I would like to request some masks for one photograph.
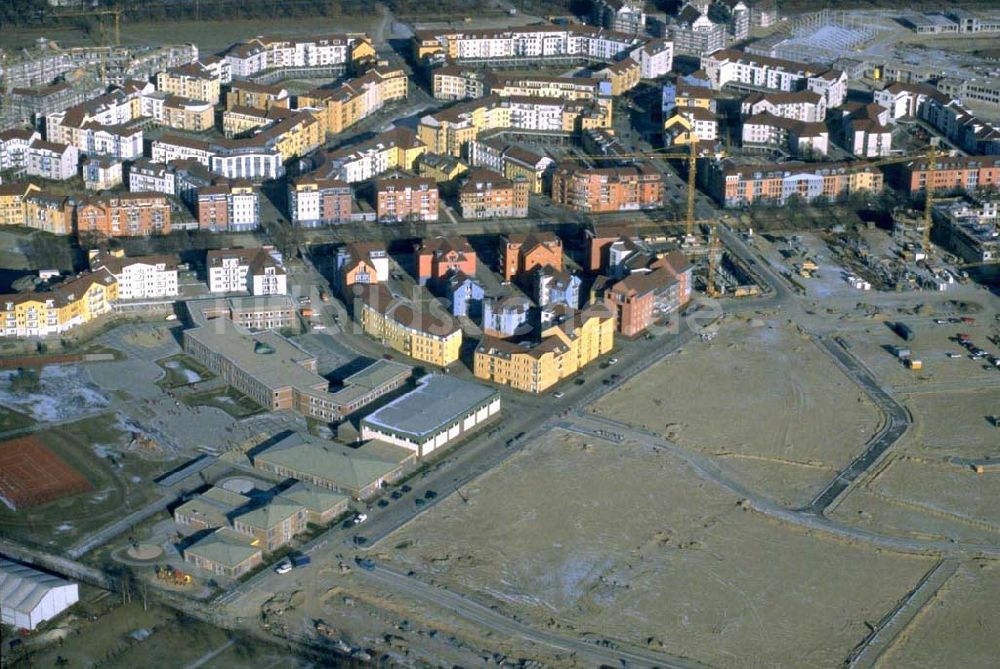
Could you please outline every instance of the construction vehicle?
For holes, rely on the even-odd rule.
[[[336,640],[337,638],[336,632],[334,628],[326,623],[322,620],[317,620],[315,624],[315,628],[318,634],[332,640]]]
[[[169,565],[165,565],[161,568],[158,564],[155,568],[155,572],[157,579],[177,586],[185,586],[190,584],[192,580],[191,575],[183,572]]]

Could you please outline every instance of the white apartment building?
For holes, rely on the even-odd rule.
[[[829,108],[841,106],[847,98],[847,74],[840,70],[830,69],[808,77],[806,85],[807,90],[817,92],[825,97]]]
[[[790,92],[805,89],[819,93],[826,98],[828,108],[842,105],[847,93],[847,74],[838,70],[825,70],[802,63],[749,54],[735,49],[721,49],[701,57],[701,65],[713,88],[717,90],[728,84],[741,85],[745,87]]]
[[[259,193],[254,189],[232,189],[229,195],[229,227],[238,230],[255,229],[260,224]]]
[[[889,110],[889,121],[894,122],[901,118],[917,118],[921,108],[928,98],[937,94],[934,88],[926,84],[910,84],[895,82],[873,94],[875,103]]]
[[[283,266],[265,249],[226,249],[209,251],[206,260],[208,276],[209,290],[214,293],[247,292],[256,295],[287,294],[287,277]]]
[[[211,157],[209,167],[212,172],[230,179],[244,179],[256,182],[272,179],[277,179],[283,176],[285,171],[281,155],[277,149],[262,146],[250,149],[242,149],[230,155],[216,154]]]
[[[820,155],[827,155],[829,151],[829,133],[824,124],[819,122],[805,122],[785,117],[779,117],[767,111],[745,118],[741,130],[743,146],[786,148],[799,157],[811,151]]]
[[[250,279],[252,283],[250,292],[254,295],[282,295],[287,294],[287,278],[285,270],[279,265],[273,264],[269,264],[258,268],[251,266]]]
[[[673,42],[660,38],[649,41],[640,47],[633,49],[630,55],[640,66],[640,78],[645,79],[655,79],[667,75],[672,69],[674,50]]]
[[[710,110],[702,107],[692,106],[679,106],[674,109],[677,114],[687,119],[691,125],[691,129],[697,137],[698,141],[716,141],[719,137],[719,123],[717,115]]]
[[[26,153],[26,174],[56,181],[62,181],[70,179],[76,176],[78,171],[79,153],[76,147],[71,145],[48,142],[36,139],[31,142]]]
[[[491,29],[464,32],[418,31],[416,38],[421,45],[437,44],[457,62],[481,61],[501,59],[511,61],[531,61],[540,59],[581,58],[593,60],[610,61],[640,45],[645,40],[636,36],[613,32],[590,26],[535,25],[512,28]]]
[[[306,39],[282,39],[263,37],[256,37],[230,49],[224,56],[230,70],[230,76],[236,78],[247,78],[266,70],[277,68],[310,68],[346,65],[350,62],[352,52],[356,45],[367,38],[362,35],[340,35],[334,34],[327,37]]]
[[[882,125],[870,119],[851,119],[846,122],[846,148],[856,156],[868,158],[889,156],[892,148],[892,135],[891,128]]]
[[[0,171],[20,171],[26,169],[27,155],[27,149],[33,141],[40,140],[41,136],[37,131],[25,129],[12,129],[0,133]]]
[[[555,98],[545,98],[522,96],[515,96],[508,99],[507,103],[510,110],[510,127],[520,129],[559,132],[563,131],[563,111],[566,103],[562,100]]]
[[[178,160],[192,159],[209,168],[211,167],[211,160],[216,154],[207,142],[187,138],[174,135],[164,135],[161,139],[152,141],[151,158],[154,163],[167,163]]]
[[[156,163],[146,159],[140,159],[129,166],[129,192],[154,192],[175,195],[175,174],[166,164]]]
[[[99,257],[91,261],[92,268],[104,267],[114,276],[118,283],[118,296],[120,300],[143,299],[158,299],[179,296],[178,277],[178,260],[176,256],[159,255],[127,258],[123,256],[112,256],[104,258]]]
[[[821,122],[826,119],[827,107],[826,98],[817,92],[811,91],[797,91],[793,92],[753,93],[744,99],[741,105],[741,114],[746,117],[767,113],[780,117],[806,122]]]
[[[369,180],[387,171],[391,166],[391,153],[395,151],[394,147],[387,146],[362,147],[345,155],[337,157],[331,160],[331,164],[335,165],[335,170],[332,174],[335,178],[348,183],[354,183]]]

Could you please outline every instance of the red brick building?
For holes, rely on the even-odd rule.
[[[649,163],[642,163],[638,165],[612,168],[588,168],[573,164],[563,164],[553,173],[551,194],[554,201],[576,211],[587,212],[608,212],[660,208],[663,201],[663,175]]]
[[[423,240],[415,249],[418,279],[420,284],[424,285],[430,280],[437,280],[444,279],[450,272],[461,272],[469,276],[475,276],[477,267],[477,254],[465,238],[457,237],[436,237],[432,239]]]
[[[617,280],[606,277],[599,277],[592,290],[592,298],[596,301],[600,300],[615,313],[618,331],[625,336],[632,337],[638,335],[654,323],[658,316],[677,310],[690,300],[692,284],[692,268],[682,253],[672,252],[663,257],[657,258],[649,257],[649,264],[634,263],[630,271],[624,278]]]
[[[388,223],[418,221],[438,221],[438,189],[434,179],[426,177],[408,177],[406,178],[384,179],[376,181],[376,213],[379,221]]]
[[[995,188],[1000,186],[1000,156],[957,156],[939,158],[931,177],[931,186],[934,191],[947,191],[955,189],[974,190],[991,187]],[[923,191],[927,185],[928,167],[926,159],[913,161],[890,167],[890,173],[897,188],[908,191],[913,194]]]
[[[108,237],[124,237],[166,234],[170,233],[171,217],[170,204],[163,195],[150,193],[127,193],[122,195],[94,197],[85,201],[78,206],[76,212],[76,223],[78,235],[89,233]]]
[[[525,218],[528,214],[529,183],[525,178],[519,176],[512,180],[508,179],[493,171],[482,169],[470,171],[465,182],[459,190],[459,199],[462,217],[468,219],[499,218]]]
[[[197,217],[200,228],[224,230],[228,228],[229,194],[231,189],[226,185],[214,185],[199,189],[197,193]]]
[[[501,236],[500,241],[499,253],[500,271],[506,281],[510,281],[514,277],[531,271],[537,267],[544,267],[550,264],[556,271],[561,271],[563,267],[563,248],[561,240],[552,232],[535,232],[524,234],[509,234]]]

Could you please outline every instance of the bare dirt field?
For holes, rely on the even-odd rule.
[[[991,669],[997,666],[998,644],[1000,637],[1000,565],[994,562],[974,562],[962,564],[957,573],[942,587],[938,595],[919,615],[877,665],[883,669],[940,669],[946,667],[960,667],[964,669]]]
[[[973,386],[966,392],[939,392],[911,393],[903,397],[915,419],[911,435],[900,443],[900,449],[913,454],[937,460],[953,457],[972,458],[1000,458],[1000,429],[989,420],[989,416],[1000,413],[1000,385],[992,387],[984,386]],[[1000,381],[1000,373],[995,374]],[[960,364],[966,361],[956,360]]]
[[[832,475],[858,453],[877,429],[881,413],[826,354],[790,325],[777,321],[740,322],[730,319],[724,322],[718,338],[709,344],[694,343],[689,350],[661,362],[601,400],[595,408],[598,413],[661,433],[676,444],[715,456],[739,483],[792,505],[805,503]]]
[[[904,392],[908,390],[924,390],[923,386],[942,383],[966,383],[979,380],[1000,381],[1000,371],[988,366],[985,360],[971,360],[965,349],[952,339],[959,333],[968,333],[975,344],[993,354],[1000,352],[988,339],[998,333],[998,325],[990,311],[985,311],[976,316],[976,324],[936,324],[932,315],[920,316],[892,313],[885,314],[889,322],[902,321],[914,331],[913,341],[905,341],[894,332],[887,323],[874,322],[863,330],[849,330],[845,336],[851,347],[851,352],[869,367],[884,383]],[[923,362],[923,369],[916,371],[906,368],[891,349],[898,346],[909,348],[913,357]],[[940,305],[929,305],[932,314],[941,312]],[[949,352],[961,354],[960,358],[954,359],[947,356]]]
[[[555,431],[389,537],[375,549],[401,566],[463,590],[541,625],[560,625],[564,631],[621,640],[695,658],[716,667],[770,667],[837,666],[866,634],[865,621],[876,620],[893,607],[931,565],[930,559],[895,555],[808,535],[739,510],[728,494],[703,481],[672,457],[649,446],[628,442],[613,445],[570,433]]]

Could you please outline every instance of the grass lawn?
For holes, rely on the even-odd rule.
[[[370,31],[379,21],[378,13],[373,12],[369,15],[331,18],[313,17],[237,19],[194,21],[195,20],[131,23],[121,31],[122,46],[175,44],[187,42],[195,43],[203,55],[208,55],[222,50],[237,42],[259,35],[295,36],[321,34],[328,32]],[[94,46],[99,39],[100,30],[94,30],[92,36],[75,27],[49,27],[42,28],[5,28],[0,39],[0,47],[14,49],[32,46],[39,35],[55,40],[63,47]]]
[[[189,406],[208,406],[220,409],[224,411],[235,418],[242,418],[256,414],[264,410],[255,401],[233,389],[227,388],[223,390],[213,390],[207,392],[187,395],[182,398],[183,402]]]
[[[209,370],[187,355],[180,354],[156,361],[165,372],[165,376],[156,382],[163,389],[177,388],[213,378],[215,375]]]
[[[23,429],[33,425],[37,422],[28,416],[8,408],[4,407],[0,407],[0,433]]]

